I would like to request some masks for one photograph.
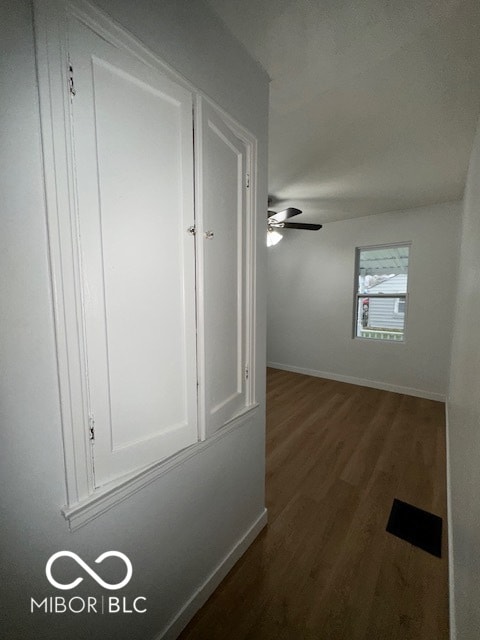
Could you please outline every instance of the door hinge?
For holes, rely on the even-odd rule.
[[[74,83],[73,74],[73,67],[69,62],[68,71],[68,85],[71,96],[75,96],[76,95],[76,91]]]
[[[90,415],[89,418],[89,426],[90,440],[93,441],[95,440],[95,421],[93,415]]]
[[[247,380],[249,377],[249,369],[247,365],[245,368],[245,379]]]
[[[250,186],[250,175],[248,172],[246,175],[246,188],[249,188]]]

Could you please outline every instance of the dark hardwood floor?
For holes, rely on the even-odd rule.
[[[180,636],[182,640],[448,640],[448,581],[445,469],[445,425],[443,403],[275,370],[269,370],[267,396],[267,469],[266,486],[269,524]],[[384,531],[394,497],[443,517],[442,560],[430,555]]]

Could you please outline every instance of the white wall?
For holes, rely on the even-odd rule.
[[[454,299],[461,203],[448,203],[408,211],[382,214],[326,224],[319,232],[283,231],[284,239],[268,251],[268,345],[267,360],[274,366],[283,366],[326,377],[388,388],[440,399],[446,394]],[[355,247],[363,246],[412,241],[409,271],[409,301],[405,343],[352,339]]]
[[[458,292],[452,353],[451,374],[448,398],[448,429],[450,486],[451,552],[453,559],[453,573],[450,577],[455,596],[452,600],[456,620],[457,640],[477,640],[480,636],[480,502],[479,498],[480,480],[480,341],[479,337],[480,317],[480,126],[474,144],[467,183],[461,245]]]
[[[0,273],[1,325],[0,329],[1,455],[1,546],[3,558],[1,582],[4,588],[0,637],[19,640],[109,638],[134,640],[153,637],[167,624],[264,511],[264,353],[265,337],[264,218],[259,219],[259,242],[257,395],[262,405],[257,419],[230,434],[73,534],[59,511],[66,501],[47,243],[31,6],[27,0],[12,0],[1,4],[1,102],[2,136],[0,147]],[[268,78],[200,1],[106,1],[99,3],[166,60],[207,93],[259,138],[259,203],[266,202],[266,146],[268,102]],[[100,553],[114,548],[128,554],[134,566],[133,578],[122,594],[148,597],[147,615],[94,616],[29,614],[30,598],[53,594],[43,575],[47,558],[63,548],[76,552],[91,564]],[[96,593],[93,581],[85,580],[77,593]]]

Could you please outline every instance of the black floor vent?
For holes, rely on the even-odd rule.
[[[442,522],[442,518],[431,513],[399,500],[394,499],[386,530],[390,533],[412,544],[437,557],[441,558]]]

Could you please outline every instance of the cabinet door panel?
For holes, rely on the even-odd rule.
[[[245,144],[210,105],[200,102],[199,119],[200,139],[198,163],[200,168],[199,179],[201,183],[199,209],[202,233],[200,238],[203,266],[203,301],[204,377],[206,428],[207,433],[214,432],[246,407],[246,381],[245,376],[246,354],[246,185],[247,148]]]
[[[132,55],[110,44],[87,27],[71,20],[70,54],[74,72],[76,94],[72,101],[77,186],[79,233],[81,253],[89,401],[95,430],[94,451],[96,485],[167,457],[197,440],[196,395],[194,241],[186,230],[193,223],[193,165],[192,100],[190,93]]]

